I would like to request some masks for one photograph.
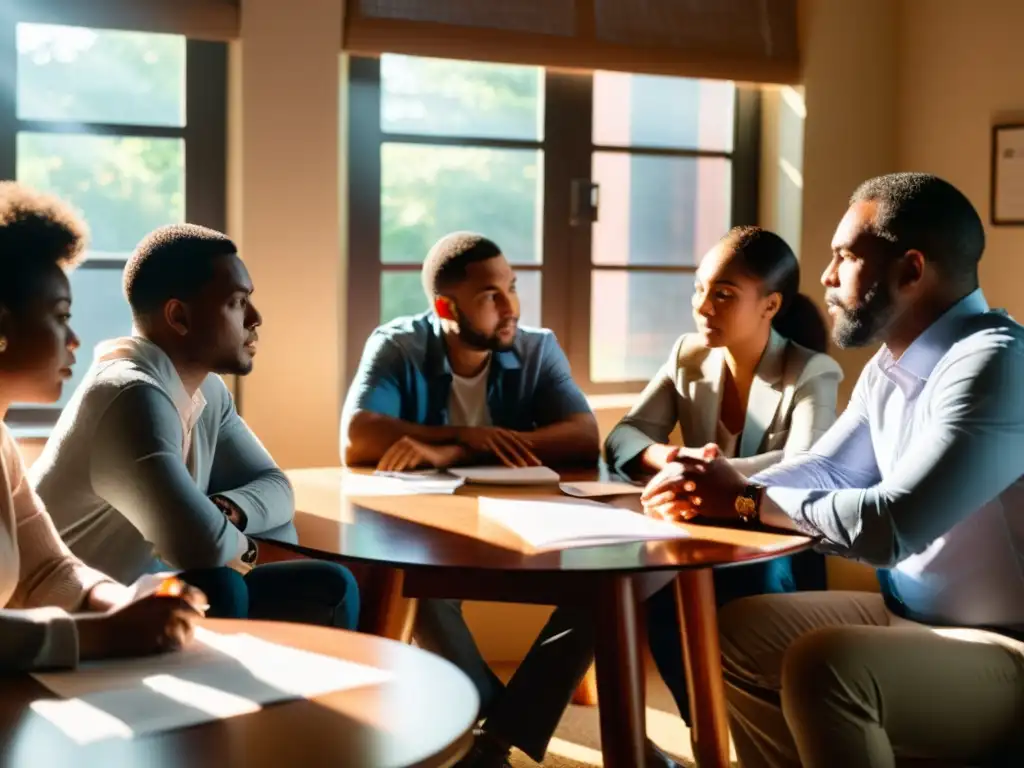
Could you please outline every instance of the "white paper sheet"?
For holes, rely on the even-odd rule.
[[[516,486],[550,484],[558,483],[560,479],[558,473],[547,467],[521,467],[482,466],[478,467],[462,467],[452,468],[448,470],[450,474],[463,479],[468,483],[494,485],[512,485]]]
[[[427,494],[450,495],[466,483],[464,479],[432,470],[425,472],[376,472],[371,475],[349,475],[344,482],[344,490],[347,495],[383,496]]]
[[[568,482],[560,484],[560,489],[567,495],[579,498],[598,498],[625,495],[640,495],[644,487],[623,482],[610,482],[588,481],[586,482]]]
[[[33,711],[81,744],[108,738],[128,738],[252,712],[271,702],[321,695],[329,692],[379,684],[392,679],[392,672],[271,643],[246,634],[225,635],[198,628],[194,642],[181,652],[152,657],[85,664],[73,672],[39,673],[33,677],[64,700],[41,700],[32,705]]]
[[[634,512],[596,503],[585,503],[557,497],[542,500],[528,499],[506,499],[483,497],[479,499],[479,514],[501,525],[523,540],[526,545],[535,551],[544,551],[652,540],[670,540],[690,537],[685,530],[669,522],[653,519]]]

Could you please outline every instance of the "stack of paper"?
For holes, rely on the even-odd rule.
[[[464,483],[491,485],[514,486],[532,486],[558,483],[561,477],[552,469],[544,467],[468,466],[466,467],[453,467],[445,471],[435,469],[406,472],[376,471],[372,476],[382,489],[388,488],[387,481],[399,488],[404,487],[406,491],[418,493],[452,493]]]
[[[596,503],[574,501],[556,497],[549,499],[506,499],[481,497],[478,508],[480,515],[501,525],[521,539],[530,551],[544,551],[654,540],[667,540],[687,538],[689,534],[679,526],[669,522],[653,519],[637,513]]]
[[[344,482],[344,490],[347,495],[361,495],[370,496],[428,494],[451,495],[466,482],[461,479],[434,469],[420,472],[392,472],[378,471],[370,475],[349,475]]]
[[[321,695],[329,692],[379,684],[392,679],[392,672],[271,643],[246,634],[224,635],[197,627],[194,643],[180,652],[144,658],[83,664],[77,671],[34,674],[36,679],[64,700],[41,700],[30,705],[37,715],[43,717],[80,744],[111,738],[130,738],[154,732],[169,730],[256,711],[272,702]]]
[[[458,467],[449,469],[449,473],[457,477],[464,479],[467,483],[493,485],[505,485],[524,486],[550,484],[558,483],[560,479],[558,473],[547,467],[515,467],[493,466],[480,466],[478,467]]]

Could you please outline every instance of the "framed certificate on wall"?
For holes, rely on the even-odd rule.
[[[993,226],[1024,226],[1024,123],[994,125],[992,130],[990,219]]]

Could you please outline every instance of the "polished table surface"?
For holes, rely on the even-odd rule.
[[[364,563],[362,628],[384,636],[407,639],[411,634],[417,598],[452,598],[552,604],[586,603],[595,607],[596,637],[595,652],[603,760],[606,768],[641,768],[644,764],[643,672],[637,632],[638,601],[678,575],[674,586],[686,670],[689,676],[694,750],[700,768],[723,768],[729,764],[729,741],[719,649],[713,569],[790,555],[810,547],[807,537],[754,530],[686,524],[688,539],[609,545],[533,553],[505,529],[478,515],[479,497],[569,499],[554,485],[523,488],[465,485],[453,495],[376,495],[364,472],[336,468],[313,468],[288,471],[296,493],[296,541],[285,544],[287,549],[314,557],[336,559],[353,566]],[[577,482],[604,478],[597,470],[561,473],[562,481]],[[640,512],[639,496],[635,494],[602,501]]]
[[[624,573],[728,566],[792,554],[808,547],[810,541],[804,536],[681,523],[691,536],[681,540],[607,545],[531,554],[511,533],[478,515],[478,498],[484,496],[531,499],[550,498],[571,499],[561,494],[557,485],[524,487],[463,485],[454,495],[373,495],[365,479],[366,472],[331,468],[289,470],[296,496],[297,550],[314,556],[333,554],[350,560],[383,563],[406,569],[454,568],[541,572],[592,571]],[[602,500],[639,512],[638,495]],[[563,480],[578,482],[597,478],[597,472],[578,471],[562,474]]]
[[[222,633],[247,633],[269,641],[387,670],[394,675],[384,683],[330,693],[308,700],[276,703],[254,713],[133,740],[108,740],[81,747],[29,709],[31,702],[54,695],[28,675],[0,678],[0,765],[22,768],[61,766],[117,768],[127,766],[182,768],[248,766],[336,766],[378,768],[405,766],[449,766],[467,751],[478,709],[478,698],[469,679],[443,659],[404,644],[372,636],[306,625],[250,621],[202,620],[203,627]]]

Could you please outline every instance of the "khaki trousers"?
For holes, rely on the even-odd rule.
[[[742,768],[845,768],[888,768],[922,759],[946,764],[1024,766],[1024,643],[984,630],[934,628],[908,621],[888,612],[880,595],[854,592],[809,592],[755,597],[732,602],[721,611],[720,626],[724,676],[732,736]]]

